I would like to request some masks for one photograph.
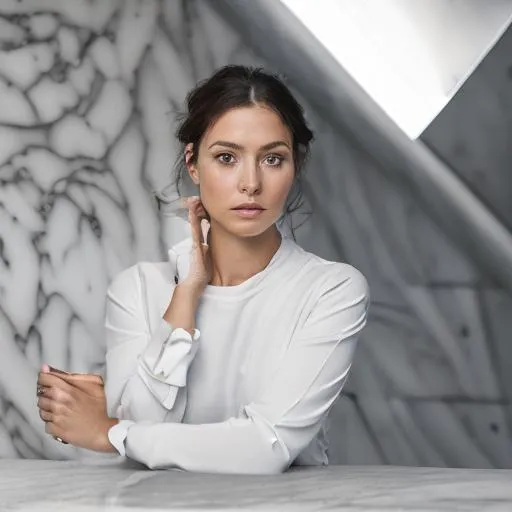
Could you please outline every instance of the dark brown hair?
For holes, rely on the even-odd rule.
[[[292,147],[295,171],[294,184],[291,188],[296,190],[288,195],[284,216],[288,216],[303,205],[302,176],[304,165],[310,152],[310,145],[313,139],[313,133],[309,128],[304,117],[304,110],[281,79],[277,75],[267,72],[260,68],[237,65],[228,65],[219,69],[209,78],[201,82],[188,94],[186,99],[187,111],[183,117],[176,133],[177,138],[182,145],[182,151],[175,164],[176,174],[176,190],[181,195],[179,187],[184,175],[187,171],[183,152],[186,145],[192,142],[193,148],[192,164],[197,158],[197,149],[206,131],[226,112],[232,109],[260,104],[269,107],[277,113],[292,134]],[[294,239],[294,227],[290,225]]]

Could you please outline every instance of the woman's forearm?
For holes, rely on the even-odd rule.
[[[175,289],[170,303],[163,317],[165,321],[171,324],[174,329],[178,328],[182,328],[188,331],[192,335],[194,334],[195,324],[195,318],[201,292],[195,288],[181,285],[177,285]]]

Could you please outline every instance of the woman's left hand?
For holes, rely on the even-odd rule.
[[[38,390],[38,404],[41,419],[45,422],[45,432],[75,446],[96,451],[115,451],[108,439],[108,430],[119,421],[108,417],[106,409],[106,399],[102,386],[98,385],[93,394],[80,387],[80,381],[83,377],[65,373],[56,372],[49,370],[40,372],[37,384]]]
[[[211,279],[212,275],[212,261],[208,243],[210,227],[209,217],[198,195],[187,198],[189,213],[189,221],[191,225],[192,239],[192,244],[190,256],[190,262],[188,274],[180,285],[183,288],[190,288],[200,294]]]

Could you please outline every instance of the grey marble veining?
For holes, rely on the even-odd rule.
[[[82,465],[76,462],[0,460],[0,508],[1,512],[56,511],[71,511],[83,512],[133,510],[227,510],[311,511],[318,510],[383,511],[399,510],[410,511],[509,511],[512,507],[512,470],[484,470],[358,466],[333,466],[321,468],[300,468],[278,476],[244,476],[195,474],[179,471],[149,471],[124,463],[106,460],[96,464]]]
[[[243,27],[231,26],[208,0],[105,0],[88,3],[80,0],[0,0],[0,458],[81,458],[88,461],[92,456],[48,439],[37,413],[34,389],[38,367],[42,361],[74,371],[101,371],[105,356],[102,327],[105,289],[113,275],[136,261],[162,259],[174,229],[169,219],[159,218],[151,194],[168,183],[177,151],[173,136],[176,116],[189,89],[219,66],[229,63],[268,65],[271,59],[242,43]],[[510,298],[498,288],[490,288],[468,256],[463,255],[410,197],[401,193],[384,177],[380,164],[355,145],[349,133],[340,132],[313,108],[313,97],[298,93],[317,136],[305,181],[306,207],[314,213],[297,232],[298,243],[323,257],[352,263],[368,277],[372,292],[371,318],[363,335],[347,387],[331,412],[330,455],[334,463],[423,466],[512,467],[510,351]],[[461,510],[465,491],[474,497],[466,510],[478,510],[478,486],[510,473],[449,473],[431,469],[414,473],[396,497],[421,510],[421,481],[446,493],[445,503],[458,493]],[[50,481],[60,498],[66,493],[66,481],[78,507],[81,502],[77,485],[65,479],[72,474],[93,477],[78,465],[12,465],[8,467],[31,468],[34,481]],[[341,483],[345,496],[368,496],[365,491],[394,471],[405,478],[407,470],[372,467],[360,483]],[[106,491],[134,473],[94,469],[94,485]],[[184,481],[180,471],[167,474],[142,472],[133,477],[142,486],[173,476]],[[3,489],[8,494],[24,484],[22,473],[13,473]],[[28,486],[27,499],[44,499],[50,508],[52,495]],[[342,476],[339,469],[320,473],[329,483]],[[386,502],[352,506],[385,510]],[[344,468],[355,476],[364,470]]]

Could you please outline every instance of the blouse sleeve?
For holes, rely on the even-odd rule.
[[[283,472],[317,434],[326,415],[341,391],[350,369],[358,336],[366,322],[369,303],[369,292],[367,282],[363,275],[352,267],[348,266],[330,278],[329,283],[303,326],[292,340],[279,368],[255,401],[246,405],[240,417],[231,418],[224,422],[200,425],[146,422],[123,422],[118,426],[112,427],[111,431],[120,433],[124,444],[119,452],[152,468],[178,468],[189,471],[204,472],[270,474]],[[351,269],[348,276],[346,268]]]
[[[145,314],[144,300],[141,291],[140,267],[136,265],[122,272],[114,279],[107,292],[106,317],[105,326],[107,351],[106,358],[106,383],[105,387],[108,412],[110,416],[122,419],[152,419],[160,422],[170,410],[174,408],[178,394],[184,392],[188,367],[196,352],[200,332],[196,328],[193,338],[186,330],[179,328],[175,329],[162,318],[157,328],[151,334]],[[181,421],[181,416],[184,411],[184,401],[181,400],[175,421]]]

